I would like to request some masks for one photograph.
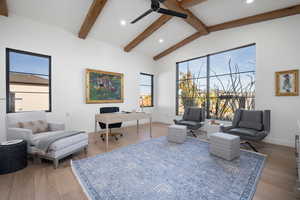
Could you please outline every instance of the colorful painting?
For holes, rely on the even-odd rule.
[[[88,69],[86,71],[86,103],[90,104],[91,103],[123,103],[124,101],[124,92],[123,74],[119,73],[108,72],[96,70]]]
[[[286,71],[276,72],[276,96],[298,96],[299,94],[299,70],[289,70],[291,71]]]

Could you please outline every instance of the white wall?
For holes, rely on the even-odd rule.
[[[139,92],[138,80],[140,72],[150,73],[154,73],[154,63],[151,58],[134,53],[125,53],[121,48],[108,45],[108,44],[90,39],[82,40],[75,35],[55,27],[37,23],[32,21],[15,16],[11,16],[8,18],[0,16],[0,98],[5,96],[5,48],[11,48],[44,54],[52,56],[52,106],[53,112],[48,114],[50,119],[54,121],[66,121],[69,129],[78,129],[88,131],[92,131],[94,127],[94,114],[98,111],[100,106],[111,106],[108,104],[97,104],[89,105],[85,104],[85,69],[89,68],[107,71],[124,73],[125,83],[125,102],[121,104],[114,104],[112,105],[120,106],[121,110],[130,110],[138,108]],[[5,102],[0,100],[1,111],[0,116],[0,141],[5,139],[4,129],[5,107]],[[69,112],[70,117],[67,116]]]
[[[159,85],[158,92],[157,118],[161,121],[168,123],[175,117],[175,101],[176,89],[175,85],[176,73],[176,62],[217,52],[253,43],[256,43],[257,51],[257,73],[256,77],[257,81],[256,88],[256,109],[272,109],[271,133],[265,141],[279,144],[293,146],[294,142],[294,135],[297,128],[297,119],[300,119],[300,97],[275,97],[275,72],[285,70],[296,69],[300,69],[300,15],[289,17],[280,19],[242,27],[214,33],[204,37],[200,38],[170,55],[164,58],[159,62],[160,66],[159,74],[157,78],[157,84]]]

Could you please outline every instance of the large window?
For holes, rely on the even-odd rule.
[[[150,74],[140,73],[140,107],[153,107],[153,75]]]
[[[6,49],[6,59],[7,99],[7,112],[11,113],[12,112],[37,111],[51,111],[51,58],[52,57],[33,53],[10,49]]]
[[[255,108],[255,80],[256,58],[256,48],[254,44],[242,47],[190,60],[177,63],[177,106],[176,110],[178,115],[182,115],[186,107],[194,106],[206,108],[207,114],[207,118],[226,120],[231,120],[236,109],[241,108],[250,110]]]

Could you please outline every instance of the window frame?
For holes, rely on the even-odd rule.
[[[147,76],[151,77],[151,106],[145,106],[142,108],[149,108],[154,107],[154,75],[152,74],[145,73],[141,72],[140,75]],[[144,86],[146,85],[139,84],[139,88],[140,86]],[[139,96],[141,96],[140,94]]]
[[[215,55],[224,53],[248,47],[255,46],[256,46],[256,43],[252,43],[250,44],[249,44],[233,48],[226,50],[221,51],[214,53],[208,54],[203,56],[197,57],[191,59],[185,60],[178,62],[176,62],[176,99],[175,97],[176,104],[175,102],[176,108],[176,116],[179,116],[179,96],[180,98],[179,91],[179,81],[180,83],[179,76],[179,64],[184,62],[188,62],[199,59],[206,58],[207,63],[206,66],[207,67],[206,72],[207,76],[205,77],[207,80],[207,87],[205,111],[206,111],[206,118],[208,119],[212,119],[210,115],[210,98],[211,98],[209,94],[210,94],[210,78],[218,76],[225,76],[230,74],[222,74],[214,75],[210,75],[210,57]],[[240,72],[235,74],[237,74],[250,73],[254,71],[247,71],[245,72]],[[253,72],[256,73],[256,70]]]
[[[52,70],[51,71],[52,65],[52,57],[48,55],[41,54],[27,51],[14,49],[10,48],[6,48],[6,100],[6,113],[17,113],[15,112],[10,112],[9,107],[10,99],[9,101],[10,85],[10,54],[11,52],[16,53],[34,56],[45,58],[47,58],[49,61],[48,71],[49,89],[49,109],[44,111],[47,112],[52,112]],[[26,112],[27,111],[23,111],[19,113]]]

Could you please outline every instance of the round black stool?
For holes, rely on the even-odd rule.
[[[8,141],[8,142],[4,144],[0,144],[0,174],[4,174],[8,173],[15,172],[24,168],[27,166],[27,145],[26,141],[22,140],[18,141]]]

